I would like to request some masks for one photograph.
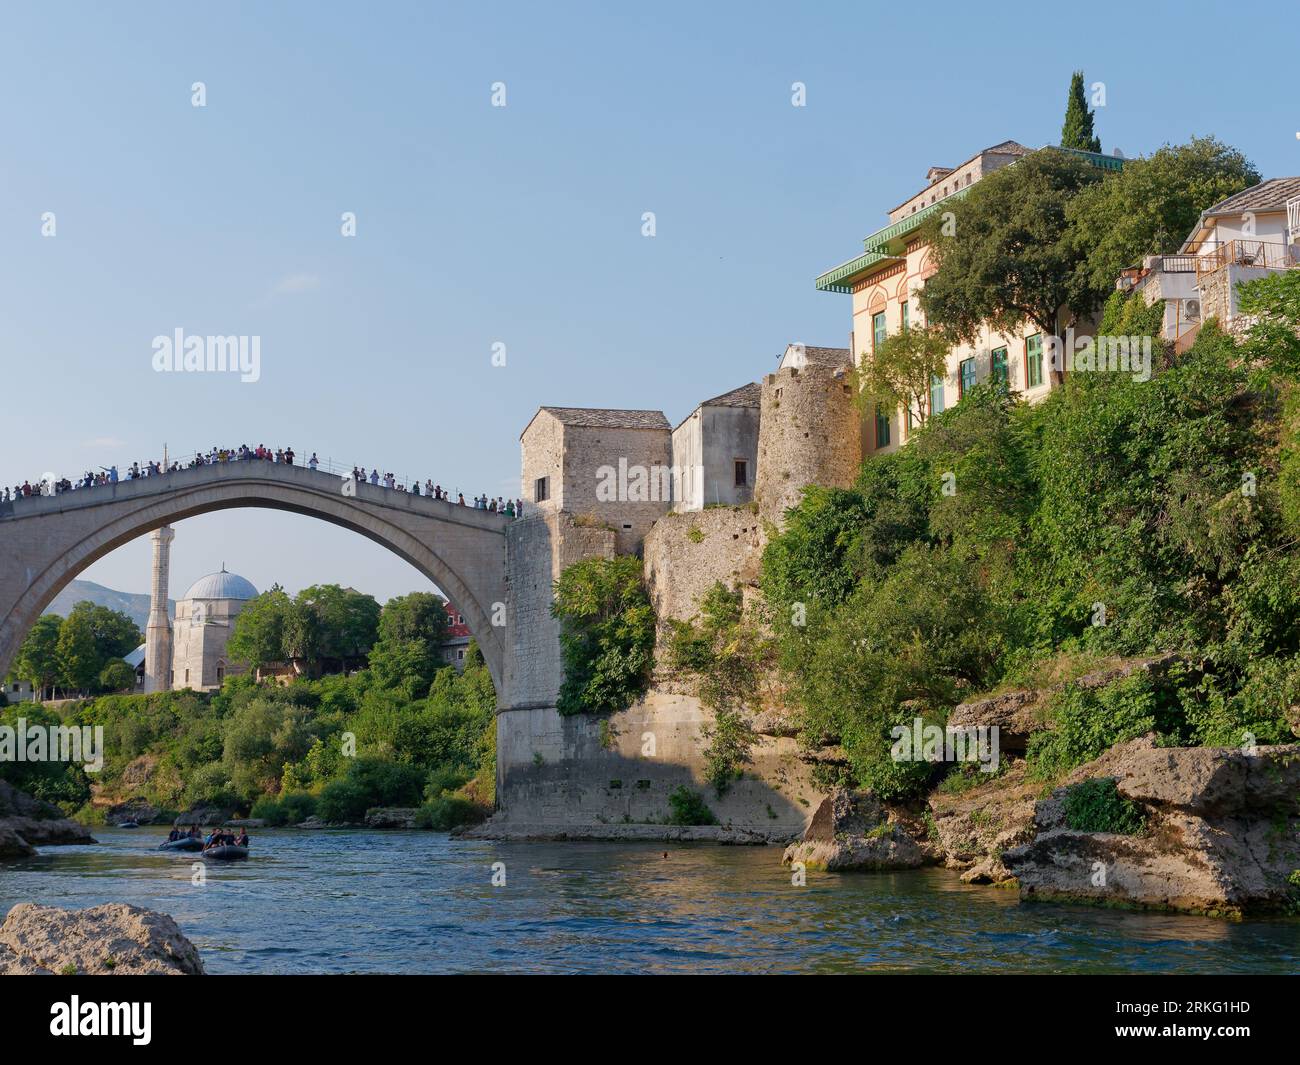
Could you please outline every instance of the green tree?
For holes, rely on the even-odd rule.
[[[1016,333],[1028,321],[1048,336],[1061,335],[1060,311],[1067,306],[1076,316],[1091,311],[1099,301],[1096,293],[1078,281],[1084,253],[1076,244],[1066,215],[1070,202],[1085,189],[1104,180],[1102,171],[1077,155],[1045,148],[989,175],[973,186],[966,198],[952,205],[952,225],[938,214],[924,224],[938,270],[920,291],[919,300],[929,322],[954,336],[973,341],[984,323],[1003,333]]]
[[[389,600],[384,606],[379,619],[378,634],[380,640],[417,640],[433,644],[440,644],[446,639],[447,623],[445,600],[433,593],[417,592]]]
[[[309,605],[296,598],[289,606],[284,615],[282,634],[283,657],[287,659],[300,659],[314,665],[319,659],[322,636],[319,616]]]
[[[345,659],[366,656],[377,638],[380,613],[380,606],[372,596],[333,584],[306,587],[295,597],[298,604],[310,608],[316,615],[319,633],[319,653],[325,657]]]
[[[1256,317],[1247,337],[1246,351],[1254,362],[1294,381],[1300,379],[1300,271],[1284,271],[1243,284],[1239,288],[1239,308],[1242,314]]]
[[[1150,156],[1126,160],[1122,171],[1084,190],[1068,204],[1065,214],[1073,230],[1072,240],[1082,257],[1080,283],[1102,297],[1113,291],[1121,270],[1141,264],[1143,256],[1176,251],[1197,223],[1202,210],[1260,181],[1260,174],[1243,154],[1210,137],[1198,137],[1183,145],[1165,145]]]
[[[126,662],[119,658],[110,661],[101,669],[98,679],[98,686],[100,690],[107,692],[121,691],[134,688],[136,677],[135,670]]]
[[[46,614],[38,618],[23,641],[15,660],[14,675],[29,682],[37,692],[42,700],[58,681],[60,674],[58,647],[60,629],[64,619],[58,615]]]
[[[870,355],[864,354],[857,371],[859,395],[863,401],[882,411],[892,411],[901,407],[909,413],[914,424],[923,424],[931,414],[931,391],[934,380],[946,374],[947,358],[951,348],[950,338],[937,329],[927,326],[916,326],[887,337]]]
[[[410,699],[419,698],[428,692],[435,676],[442,665],[440,647],[446,638],[447,618],[444,599],[431,593],[417,592],[392,599],[384,606],[379,618],[378,639],[370,650],[369,664],[376,681],[381,687],[403,690]]]
[[[65,687],[85,692],[92,688],[100,672],[100,660],[91,612],[75,608],[60,626],[57,647],[60,680]]]
[[[552,612],[561,622],[561,648],[565,673],[556,707],[562,714],[615,712],[625,709],[646,691],[652,666],[655,638],[655,615],[643,583],[641,561],[633,556],[621,556],[611,559],[591,558],[567,566],[556,583]]]
[[[1088,104],[1085,93],[1084,76],[1082,71],[1075,71],[1072,76],[1067,98],[1067,107],[1061,135],[1061,147],[1093,152],[1101,152],[1100,139],[1094,133],[1094,115]]]
[[[280,585],[276,583],[271,589],[257,596],[246,604],[237,617],[227,645],[227,652],[232,659],[256,668],[285,659],[285,628],[293,606],[292,601]]]

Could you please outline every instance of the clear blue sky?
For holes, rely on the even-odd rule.
[[[1300,173],[1295,71],[1280,42],[1294,23],[1292,6],[1236,3],[1225,34],[1222,4],[926,5],[839,3],[526,4],[496,0],[492,4],[306,3],[9,3],[0,16],[0,378],[4,415],[0,481],[19,480],[202,447],[258,441],[432,478],[453,489],[518,494],[518,435],[538,404],[658,407],[675,423],[698,401],[766,373],[788,341],[843,346],[849,329],[849,298],[815,292],[813,276],[850,256],[935,163],[952,165],[1005,138],[1036,146],[1058,139],[1070,71],[1107,86],[1096,120],[1104,149],[1134,155],[1208,132],[1246,151],[1266,176]],[[315,521],[262,510],[192,518],[176,530],[173,594],[223,562],[261,587],[336,581],[386,597],[428,585],[411,567],[359,537]],[[189,333],[262,336],[260,382],[152,372],[151,339],[181,327]],[[127,591],[147,590],[147,546],[140,540],[96,564],[84,576]],[[339,236],[341,212],[357,212],[358,237]],[[506,82],[508,107],[490,107],[490,85]],[[790,106],[793,81],[807,83],[807,107]],[[206,82],[207,107],[191,107],[192,82]],[[56,212],[57,237],[39,235],[44,211]],[[656,212],[658,236],[640,236],[644,211]],[[507,366],[491,366],[492,343],[506,343]]]

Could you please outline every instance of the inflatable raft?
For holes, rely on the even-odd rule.
[[[177,851],[192,852],[202,850],[203,844],[201,838],[184,837],[180,839],[172,841],[165,841],[159,845],[158,849],[166,851]]]
[[[247,859],[249,854],[248,848],[232,845],[223,845],[203,850],[202,857],[206,860],[234,860]]]

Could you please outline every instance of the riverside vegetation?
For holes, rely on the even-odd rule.
[[[935,414],[920,408],[906,448],[864,461],[851,488],[808,487],[779,530],[769,528],[754,611],[741,611],[738,591],[719,585],[701,600],[696,618],[671,624],[667,662],[697,679],[700,699],[716,713],[709,780],[720,793],[746,762],[745,724],[765,708],[755,677],[770,674],[806,749],[836,745],[842,757],[818,766],[824,784],[867,789],[884,801],[910,803],[940,788],[955,794],[989,779],[966,768],[891,758],[891,729],[917,719],[943,727],[954,707],[981,694],[1028,688],[1050,689],[1025,753],[1023,769],[1044,795],[1071,771],[1140,736],[1167,747],[1247,747],[1294,742],[1300,721],[1300,280],[1292,270],[1241,287],[1240,308],[1255,324],[1243,335],[1228,335],[1211,319],[1181,354],[1159,340],[1163,307],[1112,290],[1116,270],[1183,237],[1203,207],[1259,179],[1240,154],[1203,138],[1127,164],[1121,176],[1103,178],[1066,157],[1019,163],[983,180],[956,209],[958,233],[980,232],[987,239],[947,243],[948,264],[926,286],[931,326],[959,337],[979,322],[1022,320],[1025,304],[997,258],[1014,240],[1004,203],[1028,195],[1048,220],[1041,266],[1054,285],[1029,315],[1054,326],[1061,295],[1077,308],[1100,307],[1098,334],[1152,336],[1155,374],[1147,381],[1114,372],[1075,372],[1033,407],[995,379],[971,389],[957,405]],[[599,709],[620,709],[644,694],[653,677],[644,642],[654,634],[636,564],[595,559],[572,569],[577,581],[599,583],[616,573],[624,586],[601,617],[601,638],[583,636],[586,618],[557,604],[577,664],[612,680]],[[1085,791],[1067,804],[1069,823],[1139,832],[1140,815],[1111,790]],[[1108,661],[1175,651],[1168,670],[1138,672],[1098,687],[1072,683]],[[865,375],[859,385],[906,404],[909,374],[899,373],[891,389]],[[898,344],[900,365],[932,358],[932,344]]]
[[[462,673],[440,663],[438,643],[446,627],[442,599],[424,592],[392,600],[382,610],[366,595],[324,585],[291,599],[277,587],[253,600],[237,621],[230,645],[257,665],[297,658],[309,674],[286,683],[258,681],[250,674],[232,677],[214,694],[183,690],[144,695],[103,695],[53,708],[34,704],[0,707],[0,722],[103,726],[105,767],[92,778],[79,767],[55,763],[4,763],[0,778],[90,823],[102,822],[109,807],[130,801],[168,814],[204,806],[263,818],[271,825],[297,823],[314,816],[328,823],[359,823],[371,807],[419,807],[415,822],[421,827],[446,829],[487,816],[494,802],[495,742],[495,691],[479,650],[471,643]],[[366,668],[314,677],[325,654],[337,659],[359,655]]]

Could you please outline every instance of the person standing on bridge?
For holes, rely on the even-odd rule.
[[[313,451],[308,461],[308,466],[312,471],[316,471],[318,466],[318,459],[316,453]]]
[[[284,462],[288,465],[293,465],[295,454],[292,448],[290,447],[285,449],[284,454]]]
[[[379,482],[379,475],[376,467],[372,469],[369,479],[369,483],[372,485],[377,486]]]

